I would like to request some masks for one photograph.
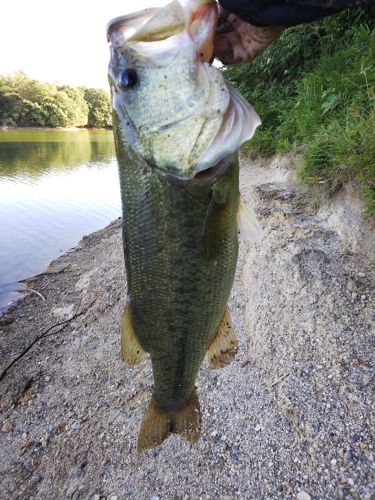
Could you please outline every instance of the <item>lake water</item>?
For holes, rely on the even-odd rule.
[[[21,286],[17,281],[42,271],[52,259],[77,244],[82,236],[102,228],[121,215],[121,203],[119,186],[112,131],[84,130],[71,131],[59,130],[32,130],[0,130],[0,312],[16,295]]]

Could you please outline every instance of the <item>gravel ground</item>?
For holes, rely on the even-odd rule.
[[[119,220],[103,230],[84,238],[77,248],[52,262],[46,272],[29,281],[29,294],[1,319],[0,371],[21,356],[4,374],[0,383],[1,415],[0,498],[93,498],[175,499],[216,498],[328,498],[375,499],[374,386],[374,269],[365,256],[353,252],[343,243],[335,229],[308,208],[304,195],[298,191],[283,166],[261,167],[244,160],[241,176],[242,194],[255,209],[266,234],[261,245],[241,244],[238,270],[230,304],[241,347],[234,363],[222,370],[209,370],[205,364],[199,373],[198,388],[203,416],[202,439],[194,446],[173,435],[160,448],[138,455],[135,448],[139,426],[151,396],[152,379],[149,359],[130,370],[119,360],[119,325],[126,294]]]

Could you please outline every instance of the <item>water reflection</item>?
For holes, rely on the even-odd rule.
[[[101,228],[120,215],[120,200],[119,187],[112,135],[111,131],[72,131],[13,130],[0,132],[0,308],[6,304],[14,294],[14,290],[19,289],[18,280],[39,272],[47,265],[49,261],[76,244],[83,235]]]
[[[69,168],[83,165],[88,166],[92,163],[103,162],[110,162],[114,155],[114,148],[111,131],[77,131],[71,132],[67,131],[19,130],[5,130],[0,132],[0,176],[12,176],[21,174],[26,174],[33,177],[42,175],[46,172],[53,170],[68,170]]]

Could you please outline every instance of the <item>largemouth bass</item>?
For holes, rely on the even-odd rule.
[[[225,82],[220,71],[210,65],[217,14],[216,3],[210,0],[191,0],[184,2],[176,0],[161,9],[150,9],[112,20],[107,27],[111,51],[109,75],[113,104],[113,124],[120,178],[123,212],[123,244],[128,283],[128,296],[122,324],[121,358],[130,365],[138,363],[146,353],[150,354],[154,379],[153,398],[142,423],[138,440],[138,451],[160,445],[172,433],[179,433],[192,443],[199,438],[201,423],[199,404],[194,382],[206,353],[210,367],[226,366],[233,358],[238,347],[227,304],[235,273],[238,250],[238,219],[241,232],[257,232],[257,227],[250,214],[239,201],[239,176],[238,147],[252,136],[260,120],[250,105]]]

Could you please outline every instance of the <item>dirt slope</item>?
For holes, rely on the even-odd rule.
[[[230,304],[241,347],[235,363],[215,372],[203,365],[197,383],[203,412],[203,431],[201,441],[193,447],[174,435],[159,448],[138,456],[135,450],[138,429],[151,395],[152,381],[149,359],[132,370],[119,361],[119,324],[126,292],[119,221],[84,239],[77,248],[54,261],[46,273],[29,283],[33,290],[2,322],[0,361],[2,370],[47,329],[53,327],[7,370],[0,383],[1,417],[0,498],[132,498],[136,499],[213,498],[327,498],[369,499],[375,496],[374,409],[374,271],[366,257],[351,252],[328,223],[310,211],[302,194],[297,191],[287,170],[280,167],[264,168],[243,160],[241,183],[244,199],[255,208],[266,235],[260,245],[241,244],[238,270]]]

